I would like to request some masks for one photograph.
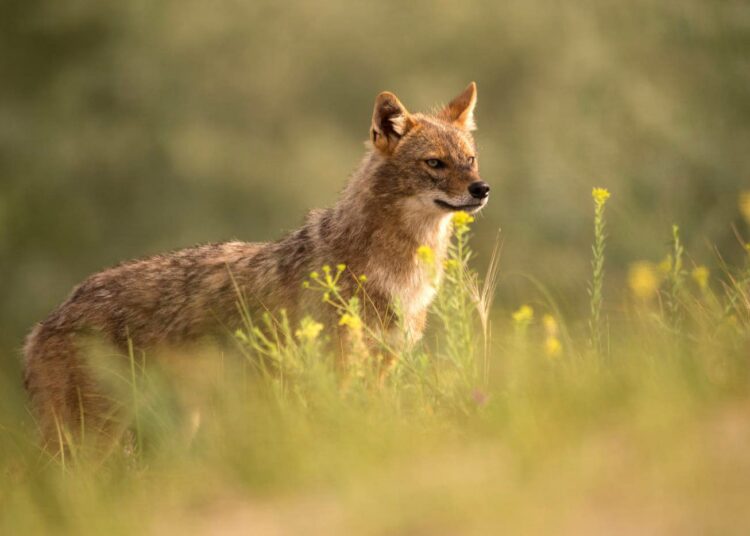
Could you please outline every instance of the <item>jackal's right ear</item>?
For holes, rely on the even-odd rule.
[[[474,119],[474,111],[477,100],[477,88],[475,82],[471,82],[460,95],[456,97],[444,108],[440,114],[441,117],[468,131],[472,131],[476,129],[476,125]]]
[[[413,124],[410,114],[399,100],[393,93],[387,92],[382,92],[376,98],[372,120],[372,125],[370,134],[373,145],[378,149],[384,152],[388,153],[392,152],[398,142],[405,133],[410,129]]]

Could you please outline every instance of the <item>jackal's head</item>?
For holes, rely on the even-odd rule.
[[[379,193],[388,193],[407,200],[410,208],[418,210],[426,215],[461,210],[476,212],[487,203],[490,186],[479,177],[477,150],[471,133],[475,128],[473,115],[476,102],[476,84],[472,83],[446,106],[433,114],[409,113],[396,96],[388,91],[377,96],[374,108],[371,131],[371,141],[382,162],[375,187]]]

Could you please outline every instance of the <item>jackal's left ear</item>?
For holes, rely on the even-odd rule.
[[[474,120],[474,110],[477,99],[477,88],[475,82],[471,82],[463,92],[452,100],[441,112],[440,116],[449,121],[466,130],[471,131],[476,129],[476,124]]]
[[[389,92],[383,92],[378,95],[376,99],[373,113],[371,131],[371,141],[376,148],[384,152],[389,153],[394,149],[400,139],[413,125],[412,119],[408,111],[394,94]]]

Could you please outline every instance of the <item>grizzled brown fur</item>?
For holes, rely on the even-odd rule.
[[[45,440],[55,444],[60,424],[76,430],[83,418],[87,426],[104,427],[108,412],[107,399],[81,355],[81,344],[93,334],[123,352],[131,340],[136,349],[154,349],[187,344],[238,327],[237,288],[243,293],[252,312],[286,310],[294,324],[307,314],[333,325],[332,311],[321,303],[319,294],[302,289],[302,280],[325,264],[346,263],[348,276],[342,278],[343,295],[350,295],[358,285],[354,275],[366,274],[366,321],[386,328],[396,309],[414,338],[421,336],[426,310],[435,293],[435,278],[417,262],[416,249],[423,244],[433,248],[440,268],[449,240],[451,212],[459,209],[477,211],[486,203],[489,187],[480,182],[472,134],[476,89],[474,83],[436,114],[410,114],[393,94],[385,92],[377,96],[370,134],[370,149],[333,208],[311,211],[302,227],[276,242],[266,243],[232,242],[199,246],[122,264],[93,275],[76,288],[67,300],[29,334],[25,345],[25,382]],[[480,186],[480,196],[468,186]]]

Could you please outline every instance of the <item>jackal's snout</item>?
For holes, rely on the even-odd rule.
[[[468,190],[471,196],[476,199],[486,199],[489,195],[490,188],[489,184],[481,180],[480,180],[469,183]]]

